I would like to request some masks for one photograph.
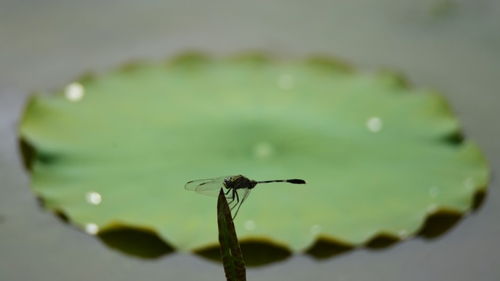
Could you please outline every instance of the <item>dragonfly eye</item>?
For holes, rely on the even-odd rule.
[[[225,179],[224,179],[223,183],[224,187],[228,189],[232,188],[233,182],[231,179],[232,178],[227,178]]]

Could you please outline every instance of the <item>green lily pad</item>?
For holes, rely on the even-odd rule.
[[[319,237],[357,246],[380,234],[405,238],[417,232],[429,214],[442,210],[462,213],[470,210],[475,193],[486,188],[489,172],[486,161],[476,145],[460,138],[460,125],[441,96],[431,91],[410,89],[396,76],[389,73],[355,73],[341,64],[320,59],[289,62],[273,61],[260,58],[210,59],[194,56],[159,64],[129,66],[97,78],[89,78],[71,84],[54,94],[34,96],[29,102],[20,127],[21,138],[37,151],[32,163],[32,187],[50,209],[63,213],[75,224],[90,233],[125,225],[152,230],[179,250],[196,250],[217,244],[216,199],[187,191],[183,187],[188,180],[242,174],[253,179],[304,178],[308,185],[269,184],[256,187],[241,209],[235,222],[240,239],[262,239],[297,251],[309,248]]]

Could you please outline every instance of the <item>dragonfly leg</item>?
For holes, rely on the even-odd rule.
[[[236,203],[232,206],[231,206],[230,210],[232,211],[238,204],[240,201],[238,193],[235,188],[234,190],[233,188],[233,198],[237,199],[236,200]]]
[[[237,204],[236,197],[233,191],[231,194],[231,199],[229,203],[228,201],[228,205],[230,208],[231,211],[233,209],[235,204]]]
[[[229,200],[226,196],[227,203],[228,201],[228,206],[231,207],[232,203],[233,205],[234,199],[230,198],[229,197]]]
[[[238,208],[236,210],[234,215],[232,219],[234,220],[236,217],[243,202],[243,200],[238,206]]]
[[[231,199],[228,203],[228,205],[232,211],[233,205],[237,202],[235,200]]]
[[[227,202],[228,200],[228,205],[230,205],[234,199],[231,195],[230,197],[229,194],[232,190],[228,188],[227,191],[224,191],[224,195],[225,195]]]
[[[228,201],[228,206],[230,207],[231,211],[234,206],[230,206],[235,202],[236,197],[235,194],[234,189],[229,189],[227,193],[226,194],[226,198]],[[232,192],[230,196],[229,193],[229,192]],[[236,203],[237,205],[237,200]]]

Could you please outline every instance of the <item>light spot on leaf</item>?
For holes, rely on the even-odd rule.
[[[398,230],[398,234],[400,238],[406,238],[408,236],[409,232],[407,230],[403,229],[399,231]]]
[[[473,178],[471,177],[467,178],[464,182],[464,183],[466,190],[473,190],[476,186]]]
[[[322,227],[320,225],[316,224],[314,225],[312,225],[310,229],[310,233],[313,235],[315,235],[321,232]]]
[[[382,120],[378,117],[371,117],[366,121],[366,125],[368,129],[368,130],[374,133],[377,133],[381,131],[383,125]]]
[[[246,222],[245,220],[244,226],[246,230],[251,231],[256,229],[256,225],[255,221],[251,220],[247,220]]]
[[[431,198],[436,198],[438,197],[440,193],[440,189],[438,187],[434,186],[429,189],[429,194]]]
[[[94,205],[98,205],[101,204],[102,200],[102,197],[100,193],[93,191],[92,192],[88,192],[85,197],[87,202],[90,204]]]
[[[293,88],[294,86],[294,81],[293,77],[289,74],[281,74],[283,75],[279,76],[277,83],[279,88],[283,90],[289,90]]]
[[[94,235],[98,233],[99,232],[99,228],[97,224],[93,223],[89,223],[85,225],[85,232],[87,232],[89,234]]]
[[[74,83],[69,84],[65,89],[65,96],[69,101],[76,102],[81,100],[84,96],[84,90],[83,86],[79,83],[74,82]]]
[[[274,147],[268,142],[258,142],[254,147],[254,154],[255,158],[260,159],[267,159],[271,157],[274,153]]]

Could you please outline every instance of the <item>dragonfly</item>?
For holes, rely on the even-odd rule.
[[[219,191],[222,187],[231,211],[236,210],[234,213],[233,219],[235,219],[243,202],[247,199],[250,192],[257,184],[274,183],[281,182],[295,184],[305,184],[307,181],[300,179],[293,179],[271,180],[258,181],[252,180],[242,175],[233,175],[235,176],[217,177],[217,178],[193,180],[186,183],[185,188],[186,190],[195,191],[201,194],[212,196],[216,196]]]

